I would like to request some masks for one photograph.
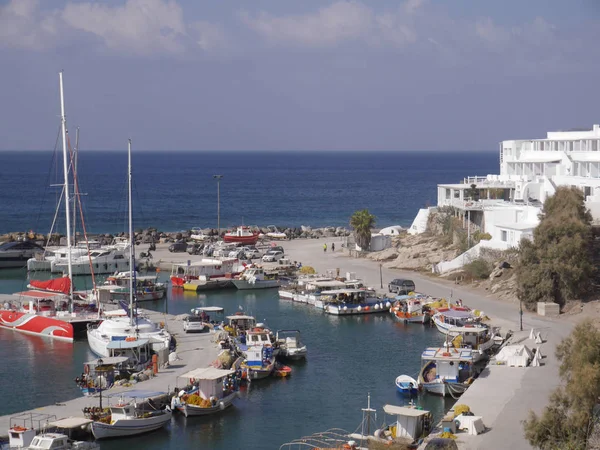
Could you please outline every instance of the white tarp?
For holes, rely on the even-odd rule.
[[[499,353],[495,357],[497,361],[504,361],[508,366],[517,367],[526,367],[529,361],[532,357],[532,352],[527,346],[523,345],[509,345],[502,348]]]
[[[483,423],[481,416],[467,416],[460,414],[455,420],[459,422],[458,429],[466,431],[470,435],[476,435],[481,433],[485,431],[485,426]]]

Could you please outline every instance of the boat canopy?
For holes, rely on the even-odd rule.
[[[93,422],[91,419],[89,419],[78,417],[68,417],[70,418],[65,418],[48,423],[48,426],[53,427],[64,429],[73,429],[78,428]]]
[[[418,417],[429,414],[429,411],[414,408],[402,407],[388,404],[383,407],[384,412],[391,415],[413,417]]]
[[[208,306],[204,307],[197,307],[192,309],[192,313],[194,311],[215,312],[223,312],[224,310],[224,308],[215,306]]]
[[[100,358],[90,361],[83,363],[89,366],[95,366],[99,365],[99,361],[102,361],[102,365],[114,365],[121,364],[128,361],[129,359],[128,357],[124,357],[121,356],[117,357],[104,357]]]
[[[113,340],[108,343],[106,349],[131,349],[141,347],[148,344],[149,339],[137,339],[132,341],[122,340]]]
[[[234,315],[232,316],[227,316],[226,318],[229,320],[245,320],[243,319],[250,320],[254,320],[256,319],[252,316],[242,315]]]
[[[128,391],[108,394],[106,397],[113,398],[118,397],[134,399],[143,398],[149,398],[158,397],[163,395],[167,395],[167,393],[163,391],[138,390],[132,390]]]
[[[65,294],[69,294],[71,286],[71,281],[69,277],[63,277],[43,281],[37,280],[31,280],[29,284],[33,287],[44,290],[53,292],[57,292]]]
[[[199,368],[185,373],[179,376],[179,377],[187,380],[191,379],[200,380],[216,380],[235,373],[235,371],[230,369],[228,370],[223,369],[219,369],[212,367],[205,368]]]
[[[484,326],[470,326],[472,327],[464,326],[460,327],[456,326],[458,327],[450,327],[447,332],[454,333],[483,333],[488,331],[488,328]]]
[[[427,348],[422,354],[422,360],[445,360],[464,361],[471,362],[473,358],[472,351],[471,349],[464,349],[466,348],[457,349],[450,347],[446,348],[442,347],[440,348]]]
[[[440,311],[439,314],[441,314],[447,317],[449,317],[457,319],[461,319],[473,317],[473,312],[471,311],[466,311],[451,309],[449,309],[444,311]]]
[[[346,286],[347,285],[343,282],[335,280],[328,280],[324,281],[311,281],[306,283],[318,288],[329,287],[338,287],[342,288]]]

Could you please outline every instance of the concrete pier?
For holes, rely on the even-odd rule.
[[[118,393],[132,390],[157,391],[165,392],[171,390],[177,385],[179,376],[190,370],[206,367],[217,358],[219,351],[217,344],[213,342],[215,333],[184,333],[182,326],[182,322],[172,315],[140,309],[141,313],[156,322],[164,322],[166,327],[175,337],[177,341],[177,355],[179,359],[173,364],[167,367],[159,368],[158,374],[150,379],[128,387],[120,386],[103,391],[103,406],[117,402],[118,398],[109,400],[107,396],[113,396]],[[83,407],[99,406],[99,395],[87,397],[82,397],[18,413],[11,414],[0,417],[0,436],[6,436],[10,425],[10,418],[23,413],[39,413],[53,415],[58,419],[70,417],[83,417]],[[49,380],[48,389],[52,389],[51,379]]]

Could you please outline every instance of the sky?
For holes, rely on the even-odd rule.
[[[349,0],[0,0],[0,150],[32,150],[53,149],[60,121],[58,72],[63,69],[68,129],[81,128],[81,149],[112,150],[124,149],[130,136],[136,149],[148,150],[288,150],[495,151],[503,139],[543,138],[547,131],[586,127],[600,122],[600,97],[597,89],[600,70],[600,3],[596,0]]]

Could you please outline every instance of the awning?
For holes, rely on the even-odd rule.
[[[149,339],[138,339],[132,341],[120,340],[116,340],[110,341],[107,345],[107,349],[131,349],[141,347],[149,343]]]
[[[473,315],[472,311],[464,311],[452,309],[447,309],[449,310],[440,311],[439,314],[452,318],[460,319],[473,317]]]
[[[199,368],[185,373],[179,376],[180,378],[202,380],[215,380],[235,373],[235,370],[229,370],[219,369],[212,367],[206,368]]]
[[[65,429],[71,429],[80,427],[88,424],[94,421],[89,419],[78,417],[70,417],[47,423],[51,427],[55,427]]]
[[[119,397],[135,399],[142,398],[152,398],[167,394],[166,392],[160,391],[138,390],[132,390],[116,393],[112,393],[105,396],[112,398]]]
[[[192,309],[192,311],[196,311],[215,312],[223,312],[225,308],[213,306],[208,306],[206,307],[197,307]]]
[[[419,417],[425,415],[429,413],[429,411],[413,408],[403,407],[392,405],[384,405],[383,409],[386,414],[396,415],[412,417]]]

